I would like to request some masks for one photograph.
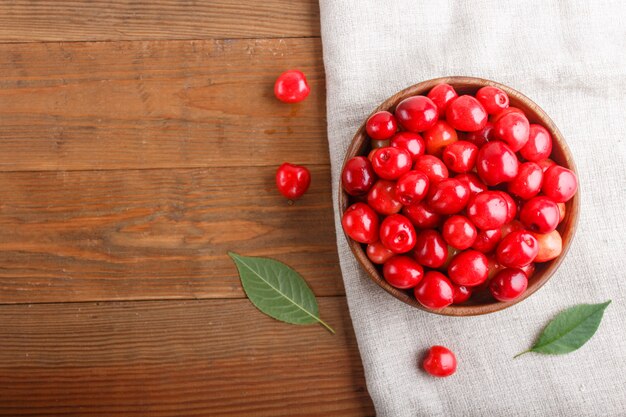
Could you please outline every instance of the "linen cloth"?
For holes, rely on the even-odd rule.
[[[327,83],[327,116],[338,249],[350,311],[366,375],[368,389],[379,416],[626,416],[626,273],[624,269],[626,250],[626,40],[626,3],[619,1],[430,1],[320,0],[323,49]],[[561,268],[539,292],[520,304],[501,312],[479,317],[441,317],[402,304],[370,281],[351,254],[342,231],[336,198],[341,166],[348,145],[358,126],[378,104],[396,92],[419,81],[447,75],[477,76],[502,82],[529,96],[551,116],[571,147],[580,173],[581,213],[575,240]],[[579,303],[597,303],[613,299],[595,336],[578,351],[560,357],[530,353],[513,360],[515,354],[529,348],[548,321],[564,308]],[[442,379],[431,378],[418,368],[426,348],[436,344],[446,345],[458,355],[458,370],[454,376]]]

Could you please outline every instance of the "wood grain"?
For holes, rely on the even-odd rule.
[[[198,1],[178,0],[156,0],[148,1],[110,0],[70,1],[66,0],[42,1],[23,0],[2,3],[0,7],[0,42],[119,40],[236,38],[285,37],[319,36],[319,11],[317,0],[268,0],[264,1],[246,0],[233,1],[223,0]]]
[[[326,136],[324,80],[320,39],[266,39],[259,40],[161,41],[90,43],[0,44],[0,170],[51,170],[260,166],[275,165],[288,160],[294,163],[327,164],[329,160]],[[294,105],[280,103],[273,95],[273,83],[282,71],[295,67],[306,73],[312,89],[309,99]]]
[[[324,416],[331,415],[354,416],[373,415],[372,405],[367,396],[357,350],[343,297],[320,299],[320,313],[338,332],[333,337],[320,326],[297,326],[281,323],[262,315],[246,300],[181,301],[116,303],[87,303],[20,306],[0,306],[0,415],[161,416],[225,416],[244,415],[267,416]]]

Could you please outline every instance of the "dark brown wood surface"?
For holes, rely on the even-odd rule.
[[[350,416],[373,415],[346,303],[336,253],[326,134],[324,80],[317,1],[168,1],[141,2],[117,1],[19,1],[0,4],[0,415],[146,416],[327,415]],[[302,273],[318,297],[322,317],[338,331],[334,337],[319,326],[290,326],[262,315],[245,299],[234,267],[225,254],[230,250],[243,254],[268,256],[284,261]],[[306,164],[313,173],[311,190],[292,206],[277,194],[273,181],[275,168],[284,161]],[[296,105],[281,104],[271,94],[275,76],[291,67],[305,71],[313,90],[307,101]]]

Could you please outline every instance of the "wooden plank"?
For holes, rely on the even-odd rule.
[[[329,160],[326,136],[324,78],[320,39],[268,39],[258,40],[172,41],[88,43],[0,44],[0,170],[60,170],[274,165],[289,159],[293,163],[327,164]],[[313,91],[304,102],[292,105],[279,102],[273,95],[273,82],[281,72],[296,66],[307,74]]]
[[[233,251],[247,255],[272,256],[300,271],[317,295],[333,295],[344,294],[337,257],[330,194],[329,166],[311,166],[312,184],[306,195],[292,206],[277,192],[274,181],[275,167],[253,167],[167,170],[138,170],[0,173],[0,303],[12,303],[179,298],[219,298],[243,296],[236,270],[226,251]]]
[[[268,0],[261,2],[253,0],[240,0],[235,2],[227,0],[194,1],[182,0],[154,0],[148,1],[112,0],[86,0],[80,1],[58,0],[22,0],[1,3],[0,8],[0,42],[69,41],[102,40],[192,39],[229,38],[289,37],[319,36],[319,10],[317,0]]]
[[[137,416],[227,416],[244,415],[267,416],[352,416],[373,415],[372,405],[367,395],[359,357],[344,297],[320,299],[320,313],[338,332],[333,337],[320,326],[295,326],[275,321],[258,312],[247,300],[223,300],[114,303],[95,304],[89,303],[40,305],[0,306],[0,414],[14,416],[24,415]]]

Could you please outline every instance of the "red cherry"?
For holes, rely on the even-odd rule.
[[[432,210],[440,214],[454,214],[459,212],[465,208],[469,198],[469,188],[459,180],[452,178],[446,178],[434,184],[431,184],[425,201]]]
[[[492,122],[488,121],[485,126],[481,129],[477,131],[471,132],[465,132],[462,137],[462,139],[469,142],[474,144],[480,148],[486,143],[490,141],[495,140],[494,130],[494,126]]]
[[[426,229],[438,227],[442,220],[442,216],[434,212],[422,201],[418,203],[403,207],[402,212],[412,223],[416,228]]]
[[[420,171],[409,171],[398,179],[396,186],[396,197],[401,203],[407,206],[421,201],[426,195],[429,185],[429,181],[427,175]]]
[[[491,281],[489,287],[491,293],[497,300],[505,302],[511,301],[516,299],[524,293],[528,285],[528,279],[524,271],[516,268],[507,268],[497,273],[497,274]]]
[[[438,112],[437,107],[432,100],[424,96],[415,96],[404,99],[396,106],[395,115],[400,125],[406,130],[413,132],[422,132],[432,127],[436,122],[438,118]]]
[[[417,158],[425,153],[425,144],[423,138],[419,134],[405,131],[396,133],[391,139],[390,146],[398,148],[402,148],[408,151],[411,155],[413,161],[415,161]]]
[[[449,245],[461,250],[467,249],[473,245],[477,237],[477,231],[474,225],[467,217],[459,215],[453,215],[444,222],[442,229],[442,236]]]
[[[304,100],[310,94],[310,89],[305,76],[301,71],[295,70],[290,70],[282,73],[277,79],[274,86],[274,94],[279,100],[288,103],[296,103]]]
[[[529,138],[526,144],[519,151],[524,159],[535,162],[548,158],[552,151],[552,139],[550,133],[543,126],[536,124],[531,124],[529,131]]]
[[[383,275],[386,281],[395,288],[406,289],[415,287],[421,280],[424,274],[423,268],[413,259],[407,256],[398,255],[392,257],[385,262],[383,266]]]
[[[537,239],[539,246],[539,251],[537,256],[534,261],[537,262],[546,262],[552,260],[556,258],[561,254],[562,250],[562,240],[561,236],[557,230],[551,232],[546,234],[531,233]]]
[[[542,187],[542,192],[556,202],[567,202],[576,194],[578,185],[576,175],[570,170],[559,165],[555,165],[545,170],[544,179]]]
[[[530,127],[529,122],[525,115],[515,112],[511,112],[499,118],[497,122],[494,121],[495,137],[509,145],[512,151],[517,152],[528,142],[529,138]]]
[[[498,141],[486,143],[480,150],[477,156],[476,168],[479,176],[487,186],[494,186],[503,182],[508,182],[517,176],[518,172],[518,160],[514,152],[505,143]]]
[[[501,239],[502,233],[500,228],[492,229],[480,230],[477,235],[476,239],[471,247],[483,253],[489,253],[494,250]]]
[[[485,127],[488,118],[487,113],[484,108],[476,98],[468,95],[462,95],[450,102],[446,111],[446,119],[455,129],[468,132],[481,130]]]
[[[499,244],[496,250],[497,261],[504,266],[514,268],[521,268],[533,262],[538,253],[539,246],[536,238],[526,230],[517,230],[511,232],[504,237]]]
[[[481,284],[487,279],[488,273],[488,261],[486,256],[481,252],[474,250],[467,250],[455,256],[448,267],[448,275],[451,281],[457,285],[474,286]]]
[[[431,99],[437,107],[438,111],[438,114],[440,118],[444,117],[448,104],[454,99],[459,96],[458,95],[452,86],[446,83],[442,83],[432,88],[426,96]]]
[[[535,268],[535,263],[530,263],[530,264],[524,267],[520,268],[525,274],[528,279],[534,274]],[[537,259],[536,257],[535,260]]]
[[[549,198],[544,196],[537,196],[525,202],[520,211],[520,220],[525,227],[531,231],[544,234],[555,230],[559,223],[560,212],[556,203]]]
[[[519,165],[518,174],[515,178],[508,183],[508,191],[524,200],[530,199],[539,193],[543,179],[543,173],[540,166],[533,162],[526,162]]]
[[[381,243],[386,247],[395,253],[405,253],[411,250],[415,246],[416,240],[416,233],[414,228],[410,221],[405,216],[398,214],[394,214],[387,217],[382,221],[379,234]]]
[[[505,237],[510,233],[517,230],[524,230],[524,226],[518,220],[514,220],[504,225],[500,228],[501,232],[501,238]]]
[[[517,205],[516,203],[511,196],[511,195],[506,192],[502,191],[497,191],[504,199],[506,201],[507,205],[507,217],[505,223],[508,223],[514,220],[517,214]]]
[[[360,156],[352,158],[346,162],[342,174],[342,186],[347,193],[353,196],[364,195],[370,190],[374,183],[376,178],[371,162],[366,157]]]
[[[392,251],[388,249],[379,241],[368,244],[366,249],[366,253],[371,262],[378,264],[383,264],[390,258],[395,255]]]
[[[438,269],[446,271],[452,260],[457,254],[461,252],[462,251],[457,249],[452,246],[448,245],[447,247],[448,255],[444,263],[441,267],[437,268]]]
[[[443,161],[436,157],[431,155],[423,155],[417,158],[413,168],[420,171],[424,172],[428,177],[430,182],[433,183],[438,182],[443,179],[448,178],[449,172]]]
[[[465,173],[472,170],[475,165],[478,152],[478,147],[472,143],[465,141],[457,141],[445,147],[442,158],[447,167],[452,171],[458,173]]]
[[[372,165],[374,170],[379,177],[390,180],[398,178],[410,170],[412,165],[412,161],[411,156],[407,150],[401,148],[387,147],[376,149],[372,157]]]
[[[521,109],[514,107],[509,107],[491,116],[491,122],[495,124],[499,119],[511,113],[518,113],[522,115],[525,115],[523,111]]]
[[[371,207],[364,203],[358,202],[347,208],[342,217],[342,225],[345,232],[349,237],[358,242],[363,243],[372,243],[378,241],[379,227],[379,221],[378,216]]]
[[[536,162],[542,169],[542,171],[545,175],[546,170],[557,164],[554,161],[548,158]]]
[[[389,111],[380,111],[375,113],[369,117],[366,123],[366,130],[370,138],[377,140],[385,140],[391,138],[397,130],[397,125],[395,117]]]
[[[435,230],[430,229],[420,232],[417,236],[413,254],[417,262],[424,266],[432,268],[438,268],[444,265],[448,255],[448,248],[442,236]]]
[[[435,377],[447,377],[455,373],[457,365],[456,357],[450,350],[442,346],[432,346],[430,349],[426,357],[423,362],[423,369],[429,374]]]
[[[394,182],[386,180],[378,180],[372,187],[367,195],[367,203],[377,212],[383,215],[389,215],[397,213],[402,209],[402,203],[397,199],[395,189],[396,186]]]
[[[454,178],[460,181],[468,186],[470,191],[470,197],[481,192],[488,190],[488,187],[480,180],[476,174],[470,172],[455,176]]]
[[[431,309],[440,309],[449,306],[453,301],[454,290],[452,284],[445,275],[436,271],[428,271],[424,276],[414,291],[417,301],[425,307]]]
[[[495,114],[509,107],[509,98],[507,94],[499,88],[490,86],[480,88],[477,92],[476,95],[477,100],[481,103],[489,115]]]
[[[472,197],[468,203],[467,208],[467,215],[474,225],[480,229],[495,229],[500,227],[506,223],[508,212],[507,202],[498,191],[485,191]]]
[[[455,129],[443,120],[439,120],[430,128],[423,133],[423,137],[425,141],[427,153],[436,156],[440,158],[443,148],[457,141],[458,139],[457,133]]]
[[[453,285],[454,294],[453,295],[453,303],[456,304],[460,304],[466,302],[471,297],[472,291],[469,287]]]
[[[283,163],[277,170],[275,178],[276,184],[280,193],[287,198],[294,200],[299,198],[309,189],[311,178],[309,170],[303,166],[287,163]]]

